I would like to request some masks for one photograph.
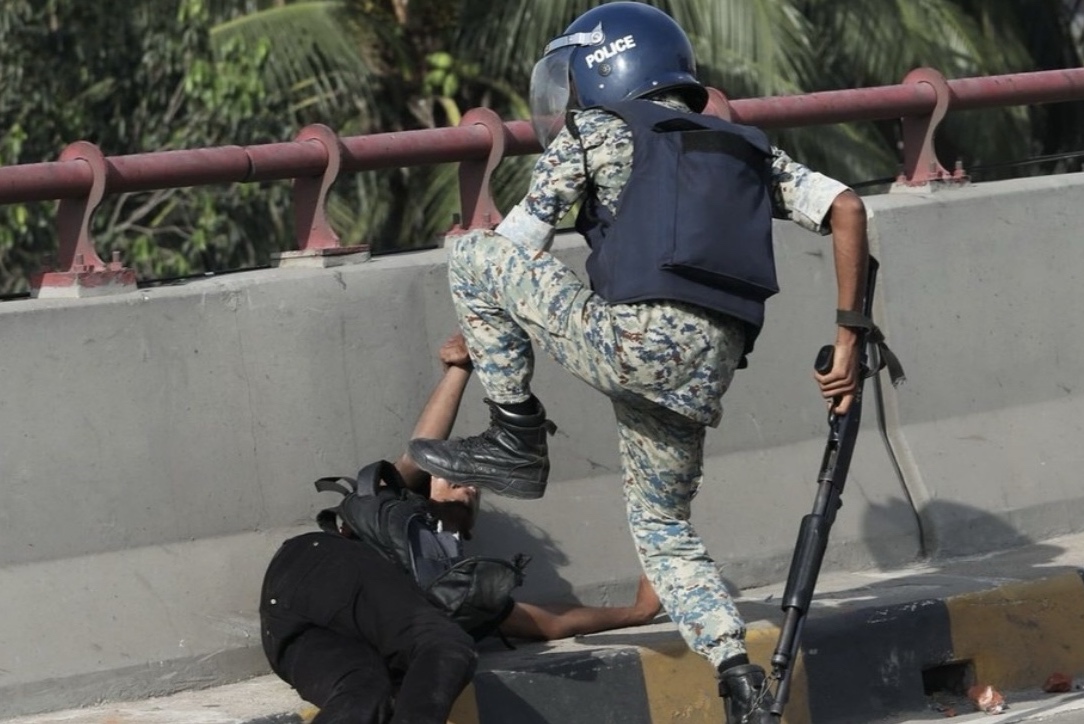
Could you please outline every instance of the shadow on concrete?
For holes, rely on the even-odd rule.
[[[1050,577],[1077,570],[1082,565],[1063,556],[1066,547],[1032,540],[1000,517],[970,505],[948,501],[933,501],[917,517],[906,501],[898,499],[882,505],[870,504],[865,515],[859,541],[835,541],[835,545],[860,545],[868,550],[863,558],[873,564],[855,569],[822,571],[817,584],[810,616],[816,617],[871,607],[891,606],[925,600],[936,600],[1015,582]],[[509,557],[520,551],[533,556],[527,575],[532,585],[516,596],[522,600],[536,600],[532,593],[543,590],[545,600],[576,600],[570,585],[559,575],[559,568],[569,560],[545,531],[528,520],[509,512],[488,510],[480,519],[471,554]],[[724,582],[747,622],[761,621],[782,624],[781,600],[787,568],[776,585],[744,591],[725,577]],[[665,652],[673,648],[675,633],[671,630],[629,629],[580,637],[581,642],[605,646],[638,646]],[[906,516],[916,519],[914,538],[900,545],[900,539],[879,534],[886,521],[896,521],[895,530]],[[537,655],[555,648],[556,644],[530,643],[527,650]],[[936,554],[922,555],[925,549],[917,531],[923,531],[925,544]],[[655,619],[656,624],[670,621],[664,612]],[[828,545],[831,555],[833,542],[830,535]]]
[[[604,590],[583,595],[558,572],[571,561],[568,556],[545,530],[528,519],[508,511],[482,507],[483,511],[478,520],[472,541],[467,544],[467,555],[491,556],[509,559],[519,552],[532,557],[525,574],[525,585],[514,594],[517,599],[537,603],[561,603],[595,605],[624,605],[619,602],[633,603],[641,570],[638,565],[627,576],[616,577],[602,586]],[[726,577],[724,569],[722,581],[728,593],[735,598],[741,595],[741,588],[732,580]],[[632,547],[633,543],[629,537],[613,544]],[[587,600],[592,595],[603,600]]]
[[[932,501],[917,516],[906,501],[898,499],[884,505],[870,504],[865,516],[859,544],[865,547],[874,564],[868,568],[822,570],[816,584],[811,616],[872,606],[888,606],[924,600],[940,599],[1011,583],[1055,576],[1080,569],[1081,561],[1066,560],[1064,546],[1034,540],[1018,531],[1003,518],[973,506],[951,501]],[[747,621],[765,620],[778,624],[782,621],[781,603],[786,570],[778,586],[736,593],[741,611]],[[915,539],[902,547],[898,538],[884,537],[881,531],[885,521],[898,521],[909,515],[916,520]],[[834,545],[849,545],[844,541],[833,541],[830,534],[828,542],[829,556]]]
[[[1006,518],[974,506],[954,501],[932,500],[916,513],[905,500],[895,499],[884,505],[872,504],[868,506],[863,523],[863,539],[870,542],[869,550],[878,568],[889,570],[912,564],[937,569],[944,567],[978,566],[980,558],[1013,556],[1040,565],[1053,560],[1065,550],[1058,546],[1037,541],[1017,530]],[[910,561],[906,559],[907,552],[879,545],[879,521],[900,519],[909,515],[915,520],[917,541]]]
[[[527,567],[524,588],[516,594],[517,598],[569,601],[575,600],[572,585],[558,573],[560,567],[568,564],[569,559],[545,530],[523,517],[507,511],[500,511],[484,508],[476,524],[473,538],[466,548],[469,555],[491,556],[509,559],[518,553],[530,556],[531,560]]]

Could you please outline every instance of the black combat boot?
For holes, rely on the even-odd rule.
[[[491,427],[482,434],[468,438],[447,440],[417,439],[410,441],[408,450],[410,458],[423,470],[456,484],[476,485],[500,495],[524,499],[538,499],[544,494],[549,472],[547,436],[556,430],[555,424],[547,420],[544,408],[538,402],[536,412],[529,414],[515,414],[486,398],[491,410]]]
[[[764,670],[760,666],[745,663],[720,670],[719,693],[725,700],[727,724],[778,724],[779,720],[769,711],[774,699],[769,691]]]

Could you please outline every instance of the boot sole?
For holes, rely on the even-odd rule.
[[[543,498],[547,485],[546,481],[523,480],[499,478],[482,475],[473,475],[465,476],[456,471],[449,470],[425,461],[413,460],[419,467],[432,475],[444,478],[453,484],[462,485],[473,485],[493,493],[499,496],[528,500]]]

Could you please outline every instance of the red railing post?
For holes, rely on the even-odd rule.
[[[329,220],[326,208],[328,194],[341,169],[343,150],[342,142],[332,129],[322,124],[312,124],[302,129],[293,140],[299,143],[318,143],[325,149],[327,161],[323,174],[316,176],[305,176],[296,178],[293,185],[294,229],[298,247],[297,251],[280,252],[272,254],[272,261],[279,266],[332,266],[368,260],[370,256],[369,244],[361,244],[343,247]]]
[[[82,297],[130,291],[136,288],[135,272],[121,265],[118,252],[114,252],[109,265],[103,262],[95,249],[90,230],[90,222],[105,193],[107,170],[105,158],[97,146],[84,140],[67,145],[60,155],[59,162],[82,161],[89,166],[92,176],[91,184],[86,196],[79,198],[65,198],[60,200],[57,215],[58,251],[55,270],[34,273],[30,283],[32,295],[36,297]]]
[[[941,73],[931,68],[918,68],[909,72],[902,81],[904,85],[926,83],[934,89],[936,99],[934,108],[928,114],[902,117],[903,153],[904,157],[903,170],[893,187],[895,189],[921,187],[928,187],[932,184],[963,184],[969,181],[960,165],[951,173],[941,164],[936,154],[934,139],[937,128],[944,118],[949,108],[951,97],[949,84]]]
[[[492,197],[491,182],[493,172],[503,159],[506,145],[506,129],[500,117],[489,108],[476,108],[468,111],[462,118],[460,126],[473,125],[482,125],[490,132],[490,152],[485,160],[468,159],[460,162],[459,175],[461,214],[454,220],[449,235],[456,235],[472,229],[494,229],[503,219]]]
[[[729,101],[726,95],[720,90],[713,87],[708,87],[708,101],[704,112],[727,121],[732,121],[733,117]]]

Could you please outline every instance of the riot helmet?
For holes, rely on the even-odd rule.
[[[580,109],[644,97],[668,90],[680,94],[694,112],[701,112],[707,103],[707,91],[697,79],[692,46],[683,29],[663,11],[640,2],[622,1],[603,4],[581,15],[562,34],[547,45],[542,58],[533,68],[530,91],[533,127],[544,148],[563,127],[567,109]]]

